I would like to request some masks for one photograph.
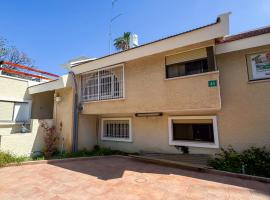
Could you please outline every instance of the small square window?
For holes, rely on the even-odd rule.
[[[102,121],[101,139],[103,140],[120,141],[126,142],[130,142],[132,141],[131,132],[131,119],[129,118],[103,118]]]

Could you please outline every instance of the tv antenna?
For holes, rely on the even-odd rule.
[[[116,14],[118,15],[113,16],[113,12],[115,4],[118,0],[112,0],[111,3],[110,19],[109,26],[109,54],[111,54],[111,50],[112,34],[112,23],[121,16],[123,15],[122,13]]]

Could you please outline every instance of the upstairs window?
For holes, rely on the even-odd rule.
[[[166,78],[171,78],[189,75],[202,73],[212,71],[216,70],[215,69],[215,65],[214,58],[213,47],[207,47],[209,48],[204,48],[182,53],[169,56],[166,56]]]
[[[27,122],[30,120],[30,116],[31,106],[30,102],[20,102],[8,101],[4,101],[0,100],[0,122]]]
[[[123,66],[117,66],[119,67],[110,68],[101,70],[86,74],[82,75],[82,82],[81,86],[82,86],[81,90],[82,94],[82,99],[85,101],[96,101],[101,100],[114,99],[123,98],[123,80],[124,76],[123,71]]]

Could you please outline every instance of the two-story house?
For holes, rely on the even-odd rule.
[[[219,15],[214,23],[123,51],[92,60],[78,63],[71,68],[72,73],[69,77],[74,82],[71,88],[61,88],[57,81],[36,86],[29,87],[30,95],[50,90],[55,90],[55,97],[61,97],[62,101],[55,103],[55,116],[57,123],[69,130],[65,134],[67,138],[66,148],[90,149],[97,145],[104,146],[129,152],[136,152],[143,151],[148,152],[177,153],[179,145],[188,147],[191,153],[213,153],[230,145],[239,151],[251,146],[270,146],[270,112],[268,108],[270,103],[270,42],[270,27],[259,29],[236,35],[229,36],[229,13]]]

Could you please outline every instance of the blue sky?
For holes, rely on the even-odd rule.
[[[109,53],[109,41],[108,36],[111,5],[111,0],[42,0],[0,0],[1,6],[0,18],[1,22],[0,36],[4,37],[21,50],[27,53],[31,58],[35,60],[35,65],[40,69],[59,74],[63,74],[67,71],[59,66],[68,60],[83,55],[91,57],[99,57]],[[140,44],[148,42],[210,23],[214,22],[219,14],[230,11],[232,12],[230,19],[230,33],[232,34],[264,26],[270,25],[270,0],[159,0],[118,0],[113,11],[114,15],[122,13],[124,14],[114,21],[112,29],[112,37],[115,38],[121,35],[124,31],[128,31],[138,34]]]

